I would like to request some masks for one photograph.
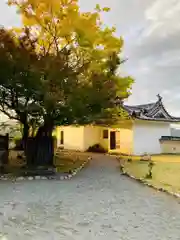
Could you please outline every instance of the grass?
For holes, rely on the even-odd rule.
[[[81,166],[88,158],[89,156],[89,154],[72,151],[67,151],[61,150],[63,151],[58,150],[57,151],[54,158],[54,164],[56,168],[57,172],[62,173],[69,173]],[[8,165],[5,165],[4,168],[5,172],[11,173],[14,176],[20,176],[23,174],[24,170],[22,167],[26,165],[26,163],[25,159],[18,158],[18,155],[22,155],[24,153],[21,151],[17,151],[11,150],[9,153],[9,161]]]
[[[152,161],[157,162],[179,162],[180,164],[180,154],[160,154],[156,155],[151,155],[151,157]],[[125,159],[125,160],[130,158],[131,159],[134,161],[137,161],[135,160],[139,161],[141,158],[141,156],[133,156],[135,155],[129,156],[131,155],[123,156],[121,155],[122,158]]]
[[[21,157],[23,154],[23,152],[21,151],[10,150],[9,153],[9,155],[8,164],[4,165],[3,168],[4,168],[3,171],[5,173],[9,173],[6,175],[17,177],[22,175],[24,171],[25,170],[21,168],[26,165],[26,163],[24,159],[22,158],[18,158],[19,154]]]
[[[85,153],[83,153],[72,151],[58,151],[55,157],[54,162],[55,167],[56,165],[57,172],[63,173],[67,173],[71,172],[81,166],[88,158],[89,154]]]
[[[23,151],[10,150],[9,153],[8,165],[12,166],[13,167],[21,167],[25,165],[26,163],[24,159],[20,158],[18,158],[18,155],[23,155]]]
[[[152,179],[146,179],[146,180],[156,187],[165,189],[172,192],[180,193],[180,161],[177,161],[177,158],[173,158],[166,156],[168,157],[158,158],[154,158],[156,159],[155,164],[152,170]],[[145,178],[145,177],[148,172],[148,162],[142,161],[136,161],[134,160],[131,162],[124,161],[124,167],[125,171],[134,176],[137,178]]]

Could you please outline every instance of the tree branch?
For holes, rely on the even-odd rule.
[[[0,108],[0,112],[4,113],[8,118],[14,120],[19,120],[17,121],[21,120],[16,116],[12,116],[8,111],[9,110],[6,110],[1,104]]]

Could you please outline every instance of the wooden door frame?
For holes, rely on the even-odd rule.
[[[115,150],[116,148],[116,131],[110,130],[109,138],[109,142],[110,150]],[[115,139],[114,140],[114,144],[113,142],[114,146],[112,149],[112,145],[111,142],[112,144],[111,139],[111,135],[113,132]]]

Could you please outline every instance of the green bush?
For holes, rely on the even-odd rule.
[[[107,152],[100,144],[96,144],[92,146],[91,145],[88,149],[88,152],[101,153],[106,153]]]
[[[130,156],[127,161],[128,162],[132,162],[132,158]]]
[[[147,179],[152,179],[153,175],[152,171],[155,164],[154,162],[150,161],[149,160],[148,167],[148,172],[146,176]]]

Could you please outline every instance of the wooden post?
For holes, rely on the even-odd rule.
[[[4,136],[0,135],[0,146],[1,158],[0,160],[2,165],[4,164],[8,164],[9,150],[9,135],[7,134]]]

